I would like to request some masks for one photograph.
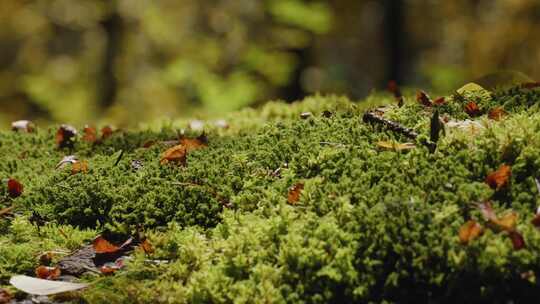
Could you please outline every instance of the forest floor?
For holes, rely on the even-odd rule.
[[[284,303],[399,302],[521,302],[540,293],[536,275],[540,270],[540,216],[535,212],[540,200],[540,89],[532,84],[488,91],[471,85],[445,98],[430,99],[428,95],[405,96],[401,108],[390,94],[373,95],[358,104],[336,96],[314,96],[293,105],[270,103],[260,109],[246,109],[218,121],[174,122],[142,130],[82,129],[77,131],[68,126],[36,127],[20,122],[13,131],[0,132],[0,304],[30,299],[26,292],[49,295],[54,302],[121,303]],[[32,296],[44,302],[45,296]],[[49,281],[35,281],[36,276]]]

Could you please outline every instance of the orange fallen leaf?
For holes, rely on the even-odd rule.
[[[87,125],[87,126],[84,127],[83,132],[84,136],[83,134],[82,140],[91,143],[93,143],[97,141],[97,137],[95,128]]]
[[[180,145],[182,145],[186,148],[186,152],[188,152],[199,149],[207,147],[208,143],[208,139],[204,133],[203,134],[196,138],[190,138],[184,137],[180,138]]]
[[[491,173],[487,176],[485,181],[492,189],[499,190],[508,185],[511,174],[511,167],[508,165],[503,164],[495,171]]]
[[[114,245],[101,236],[97,236],[93,241],[92,244],[95,252],[99,254],[104,253],[114,253],[119,251],[121,247]]]
[[[100,267],[100,272],[105,275],[113,275],[116,271],[120,269],[119,267],[115,266],[109,266],[105,265]]]
[[[83,160],[81,161],[79,161],[72,163],[71,172],[72,175],[79,173],[87,173],[88,171],[88,165],[87,161]]]
[[[159,163],[163,165],[169,163],[175,163],[179,165],[184,166],[186,165],[187,155],[187,150],[185,146],[181,144],[168,149],[163,153]]]
[[[300,198],[300,196],[304,188],[304,184],[302,183],[298,183],[289,188],[288,195],[288,203],[292,205],[296,205]]]
[[[23,186],[21,183],[14,179],[9,179],[7,185],[8,189],[8,193],[11,198],[15,198],[20,196],[23,192]]]
[[[481,113],[479,107],[473,100],[465,105],[465,112],[471,117],[475,117],[480,115]]]
[[[427,93],[421,90],[417,92],[416,98],[419,103],[427,107],[431,107],[433,104],[431,99]]]
[[[147,254],[150,254],[154,252],[154,249],[151,243],[145,238],[141,243],[139,247]]]
[[[73,145],[73,141],[74,139],[77,134],[77,130],[73,127],[69,125],[64,124],[59,127],[56,133],[56,144],[57,144],[59,148],[70,147],[74,146]]]
[[[491,109],[488,114],[488,118],[494,120],[498,121],[502,119],[503,117],[507,115],[507,112],[501,107],[496,107],[492,109]]]
[[[35,271],[36,277],[37,277],[41,279],[53,280],[57,279],[61,274],[61,271],[59,267],[54,267],[41,266],[37,267]]]
[[[20,121],[16,121],[12,122],[11,126],[13,131],[20,131],[30,133],[34,131],[35,130],[35,126],[34,125],[31,121],[27,120],[18,120]]]
[[[480,224],[473,220],[470,220],[460,227],[459,234],[459,238],[461,243],[465,245],[479,236],[483,233],[483,229]]]

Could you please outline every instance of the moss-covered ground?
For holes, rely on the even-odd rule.
[[[108,277],[90,273],[80,278],[92,284],[75,300],[92,303],[271,303],[466,302],[522,302],[540,294],[536,274],[540,274],[540,232],[532,223],[540,197],[535,181],[540,169],[540,89],[515,88],[489,92],[475,91],[447,97],[445,104],[426,108],[410,96],[400,109],[389,95],[375,95],[358,104],[340,97],[312,97],[293,105],[270,103],[261,109],[241,111],[227,118],[228,129],[207,126],[208,147],[189,152],[185,166],[159,163],[168,141],[177,139],[183,127],[190,138],[201,134],[180,122],[142,130],[120,130],[98,144],[83,141],[80,134],[73,148],[58,149],[55,143],[56,126],[30,133],[6,131],[0,133],[0,209],[14,205],[13,214],[0,217],[0,285],[14,292],[8,281],[13,274],[33,275],[43,251],[56,251],[53,263],[62,258],[61,252],[76,250],[104,231],[120,238],[143,231],[156,251],[150,254],[137,250],[123,269]],[[432,113],[436,107],[444,120],[459,122],[469,118],[464,105],[475,100],[483,114],[473,119],[480,124],[475,127],[447,128],[433,153],[421,143],[409,150],[380,149],[378,141],[408,142],[404,135],[361,121],[365,110],[387,103],[383,116],[419,132],[419,142],[428,141]],[[484,227],[489,226],[476,204],[490,200],[497,214],[518,213],[516,230],[523,236],[525,247],[515,248],[508,233],[491,228],[465,245],[458,236],[460,228],[471,218]],[[511,166],[511,176],[506,186],[493,190],[484,179],[503,164]],[[88,163],[88,172],[72,174],[70,166],[56,170],[56,165],[64,156],[72,154]],[[24,184],[24,193],[16,199],[8,198],[6,179],[13,178]],[[509,114],[500,120],[490,120],[485,113],[499,105]],[[288,190],[301,182],[304,187],[297,202],[288,202]]]

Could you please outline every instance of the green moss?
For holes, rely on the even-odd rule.
[[[0,133],[0,175],[19,179],[25,186],[25,194],[12,202],[6,198],[0,206],[16,205],[17,220],[2,220],[0,242],[4,251],[0,283],[5,284],[12,273],[30,273],[37,262],[34,253],[53,248],[73,248],[84,243],[98,230],[106,229],[127,234],[144,228],[157,251],[150,258],[138,252],[127,269],[112,277],[93,279],[94,287],[82,293],[87,302],[183,302],[190,303],[227,302],[250,303],[256,302],[287,303],[504,301],[519,301],[539,289],[534,276],[523,279],[521,274],[540,271],[540,233],[530,224],[540,197],[534,181],[540,168],[540,114],[535,106],[540,100],[540,91],[513,88],[492,92],[479,92],[448,97],[447,104],[439,107],[442,115],[457,121],[469,118],[463,107],[469,101],[475,101],[485,115],[475,119],[484,126],[473,134],[470,130],[448,129],[433,154],[421,145],[408,152],[382,151],[375,145],[379,141],[408,141],[403,136],[362,122],[362,114],[370,107],[393,101],[382,95],[374,95],[364,103],[355,104],[343,98],[315,96],[292,106],[272,102],[260,110],[244,110],[228,118],[229,130],[208,127],[209,147],[189,153],[186,167],[159,164],[160,157],[166,146],[157,144],[149,148],[141,147],[149,140],[173,140],[187,122],[173,122],[139,131],[122,131],[98,145],[77,142],[72,151],[55,149],[53,128],[34,134]],[[473,204],[491,199],[498,214],[511,209],[519,214],[518,230],[523,234],[527,248],[515,251],[507,235],[488,230],[468,246],[459,244],[458,229],[470,217],[484,223],[480,211]],[[422,107],[408,98],[405,107],[390,106],[383,115],[427,136],[432,109]],[[503,163],[513,166],[509,187],[499,191],[491,190],[483,180]],[[89,172],[72,175],[69,168],[55,170],[56,163],[65,155],[72,153],[89,162]],[[26,220],[34,211],[50,223],[45,233],[39,234]],[[287,190],[299,181],[306,185],[295,207],[287,203]],[[502,106],[510,115],[498,122],[488,120],[485,114],[495,106]],[[55,233],[60,225],[75,235],[69,244]],[[143,167],[135,171],[132,160],[139,160]],[[299,114],[308,111],[313,114],[303,120]],[[124,151],[121,160],[115,165],[120,150]],[[189,137],[199,133],[187,130]]]

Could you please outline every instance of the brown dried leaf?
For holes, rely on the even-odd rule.
[[[461,227],[459,231],[459,238],[461,243],[465,245],[479,236],[483,233],[483,229],[480,224],[473,220],[469,220],[463,225]]]
[[[440,97],[436,99],[432,102],[437,105],[442,105],[446,103],[445,97]]]
[[[83,135],[82,140],[91,143],[93,143],[97,141],[97,136],[96,129],[93,127],[86,125],[83,130]]]
[[[154,249],[151,243],[145,238],[141,243],[139,246],[146,254],[150,254],[154,252]]]
[[[300,196],[304,188],[304,184],[302,183],[298,183],[289,188],[288,195],[288,203],[292,205],[296,205],[300,198]]]
[[[72,163],[71,172],[72,175],[79,173],[87,173],[88,171],[88,165],[87,161],[83,160],[82,161],[78,161],[74,163]]]
[[[429,107],[433,106],[432,100],[431,99],[427,93],[421,90],[417,92],[416,98],[418,102],[424,106]]]
[[[501,107],[496,107],[492,109],[491,109],[488,114],[488,118],[494,120],[499,121],[507,115],[507,112]]]
[[[173,163],[177,164],[181,166],[185,166],[186,165],[187,155],[187,150],[185,146],[181,144],[176,146],[175,146],[166,150],[162,155],[162,156],[159,163],[163,165],[169,163]]]
[[[12,198],[16,198],[20,196],[23,192],[23,186],[21,183],[14,179],[9,179],[7,184],[8,192],[9,196]]]
[[[35,269],[36,278],[37,277],[41,279],[51,280],[55,280],[61,275],[61,271],[59,267],[54,267],[40,266]]]
[[[7,304],[12,302],[13,296],[6,290],[2,288],[0,288],[0,304]]]
[[[490,221],[497,219],[497,217],[495,213],[491,204],[491,202],[487,201],[488,202],[480,203],[478,206],[485,220]]]
[[[190,152],[194,150],[201,149],[207,147],[208,143],[208,139],[204,133],[203,134],[196,138],[188,138],[184,137],[180,138],[180,145],[182,145],[186,148],[186,152]]]
[[[114,132],[111,126],[105,126],[101,129],[102,139],[103,140],[104,140],[111,136],[112,136],[113,132]]]
[[[481,115],[481,112],[477,104],[473,101],[471,101],[465,105],[465,112],[471,117],[475,117]]]
[[[485,181],[492,189],[499,190],[507,186],[508,185],[511,174],[511,167],[508,165],[503,164],[495,171],[491,173],[487,176]]]

